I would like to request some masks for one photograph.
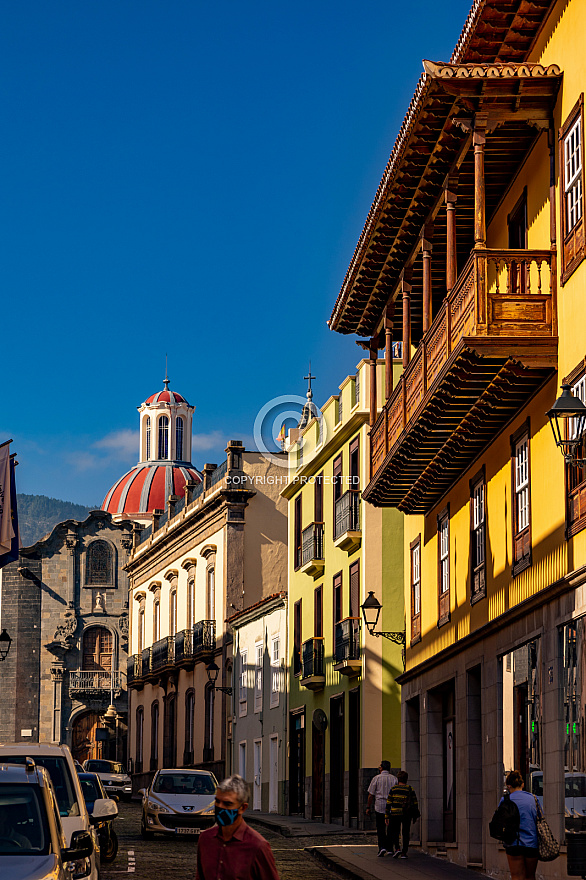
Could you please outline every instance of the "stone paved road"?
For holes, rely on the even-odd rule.
[[[114,821],[119,841],[119,853],[114,863],[102,867],[101,880],[119,880],[123,875],[132,876],[138,880],[194,880],[195,874],[197,844],[192,840],[156,837],[151,841],[144,841],[140,835],[140,805],[136,803],[127,804],[120,802],[119,807],[119,818]],[[339,876],[331,872],[305,852],[304,847],[326,844],[327,837],[319,836],[299,839],[287,838],[258,826],[254,826],[271,844],[281,880],[339,880]],[[336,844],[356,841],[353,835],[336,835]]]

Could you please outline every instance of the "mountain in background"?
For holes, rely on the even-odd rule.
[[[18,519],[22,546],[26,547],[31,545],[52,531],[53,527],[60,522],[70,519],[81,521],[85,520],[92,509],[99,509],[99,505],[89,507],[40,495],[17,494]]]

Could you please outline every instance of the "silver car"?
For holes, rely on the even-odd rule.
[[[208,771],[184,769],[165,769],[157,771],[148,789],[141,789],[139,793],[142,797],[141,834],[146,839],[152,838],[155,832],[171,835],[198,835],[200,831],[213,825],[215,820],[215,794],[218,783],[214,775]]]
[[[120,762],[101,759],[89,759],[84,762],[83,767],[84,771],[96,773],[99,777],[109,797],[115,795],[125,800],[130,800],[132,793],[132,786],[131,779]]]

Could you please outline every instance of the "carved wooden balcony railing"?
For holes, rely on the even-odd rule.
[[[323,637],[314,637],[304,642],[302,646],[302,663],[301,684],[308,689],[317,690],[322,689],[325,684],[324,649],[324,641]]]
[[[324,557],[324,547],[323,543],[324,533],[324,524],[320,522],[311,524],[302,531],[301,566],[299,570],[304,573],[315,577],[323,572],[325,564]]]
[[[410,501],[405,500],[411,488],[405,473],[402,489],[391,490],[389,478],[384,492],[376,492],[377,479],[389,468],[395,453],[412,458],[422,452],[422,444],[427,444],[427,453],[421,456],[420,466],[409,468],[416,481],[430,465],[451,433],[469,413],[503,368],[525,370],[523,377],[528,394],[533,392],[557,364],[557,318],[555,253],[550,250],[502,250],[476,249],[471,256],[385,405],[371,432],[371,482],[363,495],[374,504],[393,504],[408,512],[424,512],[433,501],[435,493],[424,490],[422,484]],[[408,452],[403,443],[423,417],[421,441],[412,437]],[[442,416],[448,425],[446,406],[452,409],[451,431],[441,432]],[[498,388],[493,388],[491,393],[506,397],[504,374]],[[465,381],[476,376],[476,392]],[[476,423],[482,422],[482,412],[473,412]],[[437,413],[429,409],[436,397]]]

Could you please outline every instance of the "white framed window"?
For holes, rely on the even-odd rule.
[[[169,419],[165,414],[159,417],[158,426],[158,459],[169,459]]]
[[[176,460],[181,461],[183,460],[183,445],[184,425],[184,421],[182,417],[178,417],[176,421],[176,447],[175,456]]]
[[[145,639],[145,613],[144,608],[140,608],[139,615],[138,623],[139,623],[138,630],[139,640],[138,651],[140,654],[146,646]]]
[[[177,626],[177,595],[176,590],[172,590],[170,594],[170,612],[169,629],[170,635],[175,635]]]
[[[582,216],[582,168],[581,117],[580,114],[564,138],[564,183],[566,207],[566,233],[570,233]]]
[[[215,620],[215,571],[214,567],[207,568],[206,577],[207,581],[206,588],[206,611],[208,620]]]
[[[440,548],[440,594],[443,595],[448,592],[450,587],[449,570],[449,518],[447,515],[442,518],[439,528]]]
[[[194,578],[189,578],[187,586],[187,624],[188,628],[194,627],[195,619],[195,597]]]
[[[240,653],[239,691],[239,715],[243,716],[247,714],[247,663],[248,651],[243,649]]]
[[[475,561],[476,566],[483,565],[485,558],[485,544],[484,533],[485,511],[485,485],[483,480],[476,484],[473,490],[473,521]]]
[[[160,602],[157,598],[154,603],[153,610],[153,641],[158,641],[160,638]]]
[[[412,546],[411,555],[412,589],[412,616],[418,616],[421,611],[421,577],[420,558],[421,546],[419,541],[413,548]]]
[[[255,644],[255,680],[254,703],[254,711],[258,712],[262,711],[262,700],[263,678],[263,644],[261,642]]]
[[[271,643],[271,685],[270,706],[274,707],[279,705],[280,679],[280,667],[281,659],[280,636],[273,636]]]
[[[239,774],[242,778],[246,779],[246,757],[247,745],[246,741],[244,741],[239,743]]]
[[[146,445],[146,460],[150,460],[151,456],[151,421],[150,416],[147,416],[146,421],[145,431]]]
[[[586,403],[586,373],[572,386],[571,390],[573,395],[577,397],[582,403]],[[572,418],[570,426],[571,438],[574,439],[577,433],[577,420],[573,419]]]
[[[515,466],[516,528],[517,534],[529,526],[529,471],[528,448],[528,437],[524,436],[515,446]]]

